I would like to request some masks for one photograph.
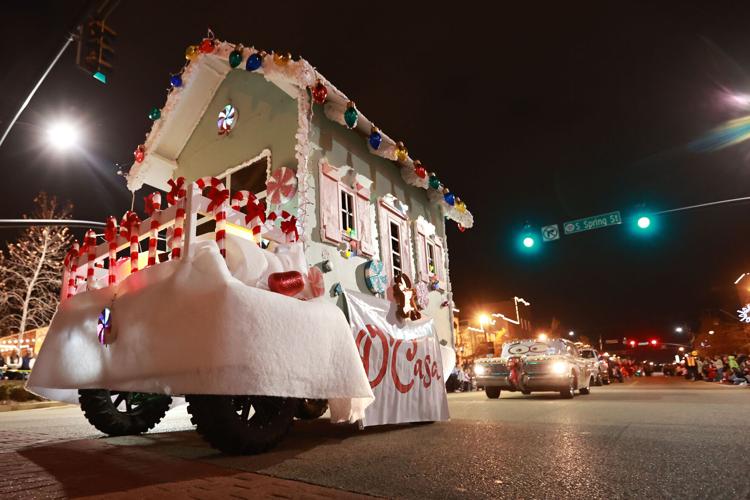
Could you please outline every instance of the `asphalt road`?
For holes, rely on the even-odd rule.
[[[47,490],[74,496],[123,492],[128,496],[178,496],[179,486],[200,476],[204,484],[217,480],[201,497],[224,496],[217,478],[231,478],[235,483],[259,477],[281,478],[335,489],[322,491],[319,495],[359,493],[385,497],[444,498],[750,498],[750,389],[655,376],[594,389],[590,395],[562,401],[553,394],[503,394],[499,400],[488,400],[482,392],[449,394],[452,421],[427,425],[388,426],[360,431],[353,426],[333,426],[324,419],[298,423],[281,447],[260,456],[234,457],[218,454],[193,432],[184,407],[172,409],[165,420],[146,436],[104,438],[87,424],[77,407],[58,408],[0,413],[0,456],[27,462],[30,468],[16,471],[24,477],[14,482],[7,479],[15,472],[3,466],[5,483],[0,482],[0,497],[23,482],[44,474],[47,485],[58,484],[58,490]],[[95,479],[82,483],[74,471],[84,470]],[[128,482],[106,479],[128,473]],[[301,496],[292,489],[286,496]],[[152,469],[166,470],[163,477]],[[134,470],[134,461],[144,465]],[[257,489],[250,496],[262,496]]]

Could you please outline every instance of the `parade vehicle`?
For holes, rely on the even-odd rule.
[[[487,398],[494,399],[499,397],[502,390],[519,391],[525,395],[540,391],[550,391],[559,392],[562,398],[573,398],[576,390],[583,395],[589,394],[591,385],[595,382],[595,374],[590,364],[580,356],[575,345],[565,339],[529,339],[506,342],[503,346],[501,357],[480,359],[475,364],[475,371],[477,378],[477,385],[484,387]]]
[[[590,370],[595,374],[594,385],[598,386],[607,385],[610,383],[608,368],[606,358],[599,354],[597,350],[589,346],[578,347],[579,355],[590,364]]]
[[[158,423],[176,396],[185,396],[196,430],[218,449],[232,453],[255,453],[269,449],[283,438],[295,418],[316,418],[328,410],[333,422],[359,422],[360,426],[448,419],[444,380],[454,361],[453,304],[448,271],[446,218],[456,222],[461,232],[474,224],[466,206],[399,143],[380,131],[352,102],[303,59],[219,41],[211,35],[187,49],[184,70],[166,77],[172,85],[165,104],[147,114],[154,123],[144,143],[135,148],[133,166],[125,177],[135,199],[145,198],[143,217],[131,208],[122,218],[109,217],[103,234],[87,231],[82,245],[74,244],[66,258],[61,301],[28,383],[29,389],[48,398],[67,401],[78,399],[88,420],[106,435],[143,433]]]

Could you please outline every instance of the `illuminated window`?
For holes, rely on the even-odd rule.
[[[402,272],[401,247],[401,243],[400,226],[394,222],[390,222],[390,242],[391,254],[392,276],[395,276]]]

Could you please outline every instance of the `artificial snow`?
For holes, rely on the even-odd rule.
[[[213,241],[196,242],[192,253],[181,260],[162,263],[133,274],[116,286],[79,294],[61,304],[49,330],[27,385],[35,393],[56,399],[71,400],[71,389],[92,388],[184,395],[189,394],[262,395],[329,400],[332,420],[353,422],[362,418],[365,410],[374,398],[347,321],[340,309],[323,298],[304,301],[257,288],[271,269],[302,266],[297,248],[291,247],[272,257],[253,244],[243,245],[228,239],[228,268]],[[115,341],[109,346],[100,345],[97,336],[97,318],[104,307],[110,307]],[[265,269],[253,269],[247,263],[266,261]]]

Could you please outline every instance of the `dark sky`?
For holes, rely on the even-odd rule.
[[[200,40],[210,26],[219,38],[267,49],[288,50],[309,60],[388,134],[399,139],[466,202],[475,215],[476,227],[461,234],[449,223],[451,274],[457,305],[467,312],[476,304],[520,295],[531,301],[539,324],[559,317],[564,328],[604,337],[665,335],[679,322],[696,321],[702,309],[721,306],[731,311],[736,307],[733,280],[750,266],[746,253],[750,237],[743,229],[750,206],[739,204],[676,214],[660,219],[660,230],[648,238],[637,238],[622,226],[562,238],[531,257],[517,252],[516,240],[524,221],[539,226],[617,209],[626,217],[641,209],[658,210],[750,194],[747,144],[711,153],[691,153],[685,145],[744,111],[728,104],[726,92],[750,92],[750,52],[749,7],[740,2],[500,2],[493,12],[488,2],[456,3],[450,8],[411,6],[409,2],[342,2],[165,2],[123,1],[109,21],[118,32],[117,67],[109,85],[102,85],[75,68],[73,47],[62,57],[0,150],[0,217],[16,217],[30,208],[33,195],[41,189],[76,202],[76,217],[98,219],[124,212],[131,200],[112,163],[129,161],[150,125],[146,113],[164,102],[170,73],[181,69],[185,47]],[[61,43],[84,2],[3,2],[4,68],[0,75],[0,116],[4,127]],[[66,158],[43,147],[43,130],[56,116],[74,116],[86,130],[86,149]]]

